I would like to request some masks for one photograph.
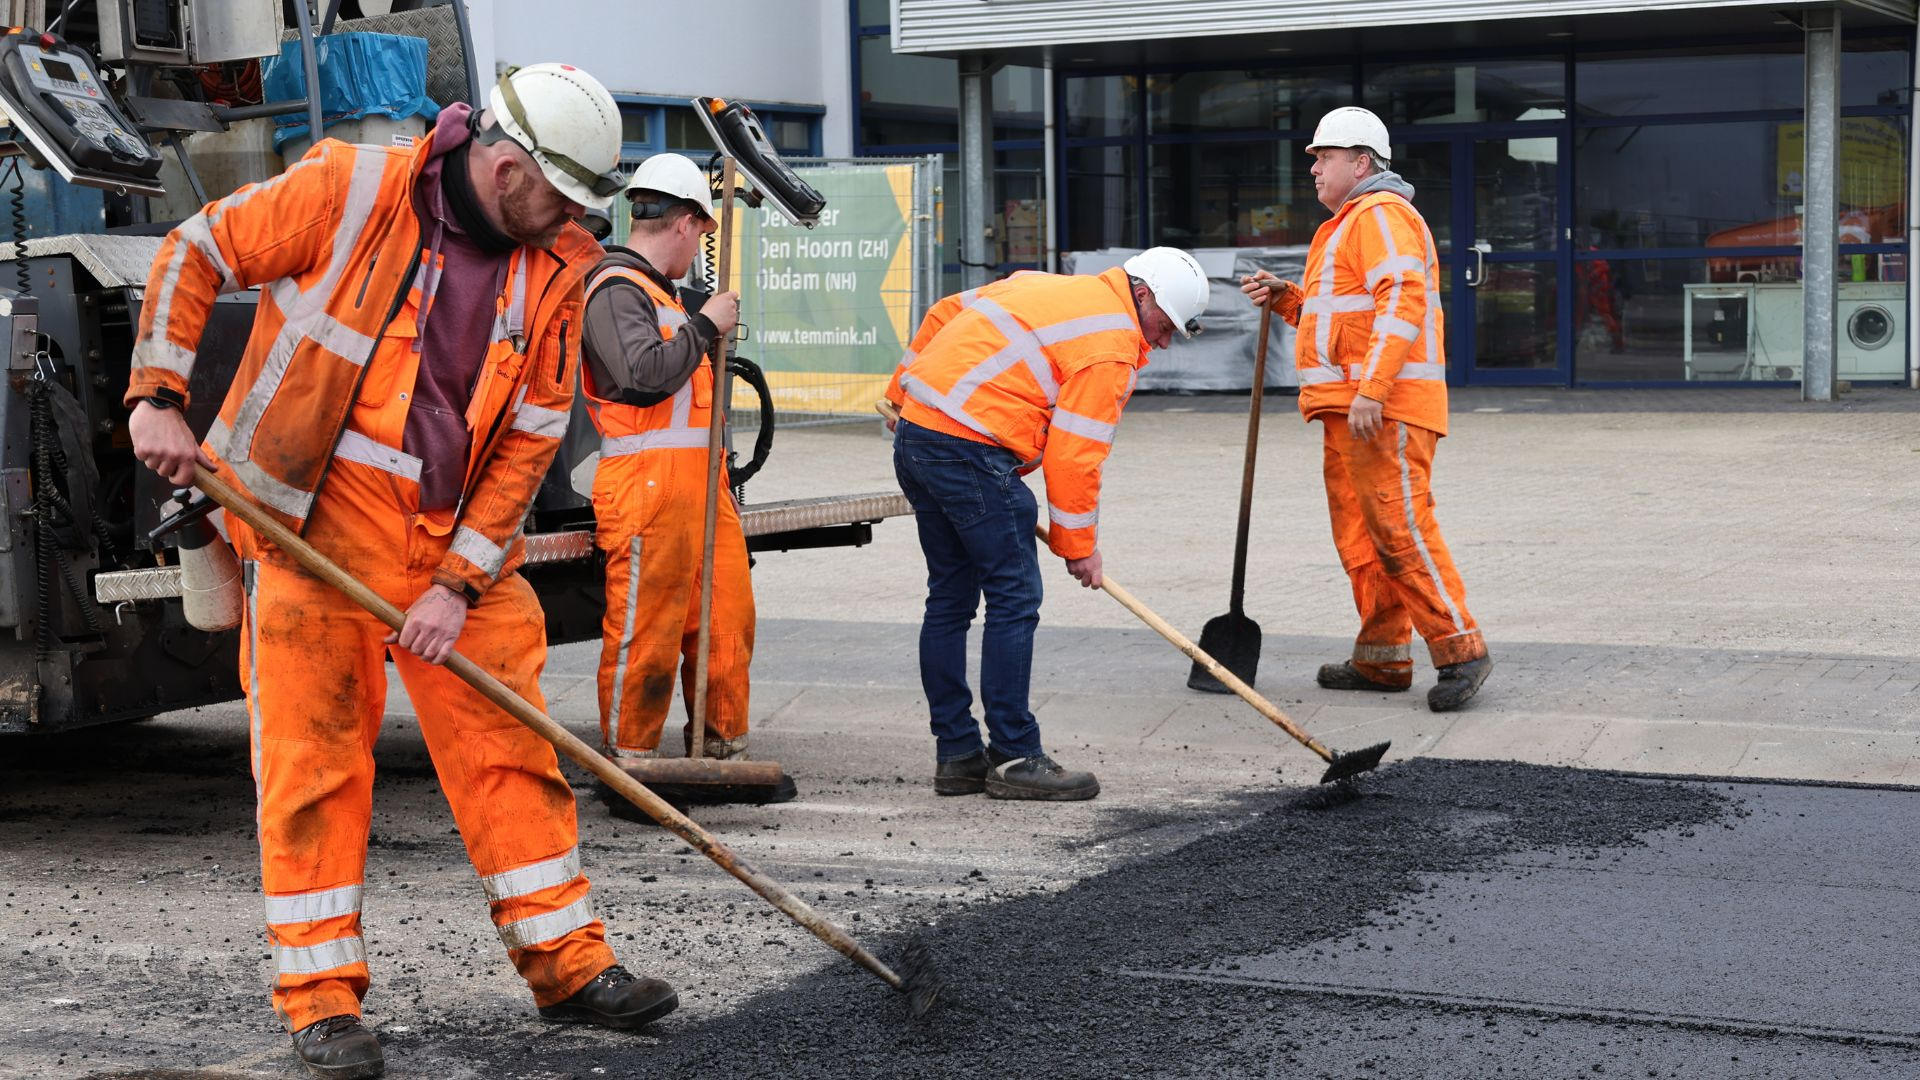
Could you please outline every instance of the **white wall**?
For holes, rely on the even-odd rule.
[[[846,130],[849,105],[848,12],[843,0],[469,0],[484,82],[499,65],[557,61],[581,66],[614,92],[667,96],[717,95],[759,102],[787,102],[827,107],[822,134],[831,153],[836,125]]]

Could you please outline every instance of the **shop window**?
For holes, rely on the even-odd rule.
[[[1091,250],[1109,247],[1137,247],[1139,238],[1138,199],[1136,193],[1139,164],[1135,147],[1128,146],[1074,148],[1067,151],[1065,174],[1068,212],[1063,247],[1068,250]]]
[[[1576,247],[1635,248],[1779,245],[1797,242],[1802,162],[1797,125],[1755,121],[1712,124],[1588,128],[1576,131]]]
[[[1841,97],[1843,107],[1902,106],[1907,105],[1907,90],[1912,77],[1910,53],[1901,41],[1886,39],[1848,39],[1844,46],[1841,77]]]
[[[1380,115],[1391,130],[1399,125],[1421,123],[1472,123],[1554,118],[1565,110],[1565,62],[1556,58],[1440,63],[1405,63],[1368,66],[1363,76],[1366,105]]]
[[[995,73],[991,81],[991,106],[994,118],[994,139],[1037,139],[1042,137],[1044,124],[1044,90],[1045,72],[1042,68],[1008,66]]]
[[[1576,68],[1576,115],[1582,118],[1766,110],[1795,109],[1803,107],[1803,55],[1797,41],[1776,52],[1706,55],[1693,51],[1625,57],[1595,56],[1580,59]]]
[[[1657,260],[1579,261],[1575,295],[1575,373],[1581,381],[1667,380],[1700,383],[1735,381],[1799,381],[1804,357],[1804,293],[1796,261],[1772,268],[1775,276],[1727,280],[1723,260]],[[1904,265],[1899,256],[1843,255],[1838,294],[1837,366],[1839,379],[1852,381],[1897,381],[1906,378]],[[1865,263],[1855,281],[1849,271],[1855,262]],[[1873,274],[1892,280],[1863,280]]]
[[[959,137],[959,73],[954,59],[893,53],[888,38],[869,37],[860,39],[862,143],[877,145],[957,144]],[[1040,138],[1043,129],[1044,71],[1031,67],[1007,67],[993,74],[990,89],[995,139]]]
[[[691,107],[667,107],[663,109],[665,139],[667,147],[676,150],[689,150],[712,151],[715,147],[704,126]]]
[[[1097,138],[1131,136],[1137,131],[1136,93],[1140,80],[1132,76],[1069,77],[1065,83],[1066,132],[1071,137]]]
[[[1147,113],[1149,132],[1159,134],[1241,130],[1252,131],[1310,129],[1332,108],[1353,104],[1351,68],[1341,67],[1292,71],[1207,71],[1149,77],[1147,85]]]
[[[1558,138],[1512,139],[1478,139],[1474,145],[1476,240],[1487,240],[1496,251],[1552,251],[1558,247],[1557,205],[1558,201]]]
[[[1311,169],[1313,162],[1299,141],[1271,139],[1247,142],[1158,145],[1150,146],[1150,201],[1149,236],[1153,243],[1184,247],[1222,247],[1307,244],[1327,214],[1316,201]]]

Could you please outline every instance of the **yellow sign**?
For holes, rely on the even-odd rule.
[[[1903,201],[1905,184],[1905,155],[1902,126],[1892,117],[1848,117],[1841,120],[1839,139],[1838,199],[1843,207],[1867,208],[1894,205]],[[1798,199],[1804,194],[1805,124],[1797,122],[1779,124],[1777,143],[1778,194],[1786,198]]]

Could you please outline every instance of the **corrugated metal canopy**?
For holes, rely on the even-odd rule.
[[[892,47],[898,52],[955,55],[982,53],[1008,63],[1196,63],[1273,48],[1296,54],[1461,48],[1499,48],[1628,42],[1652,37],[1727,36],[1791,31],[1794,10],[1819,5],[1815,0],[895,0]],[[1843,23],[1849,28],[1896,26],[1913,22],[1916,0],[1840,0]]]

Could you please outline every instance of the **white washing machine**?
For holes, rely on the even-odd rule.
[[[1686,328],[1685,339],[1687,378],[1695,380],[1799,381],[1804,354],[1803,287],[1798,283],[1701,284],[1685,285]],[[1899,282],[1843,282],[1838,284],[1837,378],[1849,381],[1904,381],[1907,377],[1906,285]],[[1711,318],[1722,332],[1716,335],[1705,320]]]

